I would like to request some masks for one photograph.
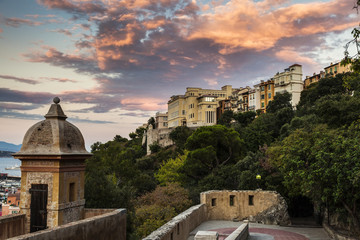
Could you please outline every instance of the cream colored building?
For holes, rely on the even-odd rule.
[[[158,129],[168,128],[168,113],[163,113],[157,112],[155,116],[155,128]]]
[[[232,95],[233,89],[231,85],[226,85],[221,88],[221,90],[206,89],[189,87],[186,90],[185,95],[177,95],[171,97],[168,103],[168,127],[173,128],[184,125],[190,127],[195,127],[204,126],[215,125],[217,117],[216,110],[219,105],[219,101],[229,98]]]
[[[273,78],[275,90],[275,94],[287,92],[291,93],[292,95],[291,103],[294,108],[300,101],[300,96],[303,89],[302,72],[302,66],[298,64],[294,64],[283,70],[285,72],[277,73]]]

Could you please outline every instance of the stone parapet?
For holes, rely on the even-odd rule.
[[[6,239],[24,234],[25,232],[25,214],[12,214],[14,215],[9,215],[0,217],[0,240]]]
[[[12,238],[9,240],[46,240],[51,239],[74,240],[72,239],[91,240],[95,239],[100,240],[126,240],[126,209],[118,209],[105,214],[66,224],[46,230],[39,231],[34,233],[27,234]]]
[[[142,240],[182,240],[187,239],[191,231],[195,229],[199,225],[203,222],[207,220],[206,215],[206,207],[203,203],[190,208],[182,213],[178,215],[161,227],[156,230]]]

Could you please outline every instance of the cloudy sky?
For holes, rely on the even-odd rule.
[[[157,112],[167,110],[167,102],[170,96],[184,93],[187,86],[217,89],[228,84],[237,87],[253,86],[261,80],[270,78],[277,72],[295,63],[303,65],[303,75],[309,75],[342,58],[345,44],[351,39],[351,30],[359,24],[359,16],[353,8],[355,0],[212,0],[15,0],[0,0],[0,140],[20,144],[25,133],[29,127],[43,118],[55,96],[59,96],[68,120],[78,126],[84,135],[87,147],[97,141],[106,142],[118,134],[125,137]]]

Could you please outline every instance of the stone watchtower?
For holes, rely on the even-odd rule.
[[[16,158],[21,160],[21,199],[20,204],[21,212],[26,214],[26,232],[32,232],[52,227],[83,219],[85,202],[84,195],[85,159],[92,155],[85,149],[83,136],[77,127],[65,120],[67,118],[59,104],[60,99],[56,97],[48,112],[45,116],[45,120],[37,123],[28,130],[24,137],[21,150],[13,155]]]

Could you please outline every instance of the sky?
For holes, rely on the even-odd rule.
[[[231,85],[235,88],[251,86],[268,79],[295,63],[303,65],[303,77],[318,72],[331,63],[342,59],[345,45],[351,38],[351,30],[359,25],[359,16],[353,8],[356,0],[212,0],[0,0],[0,140],[20,145],[27,130],[34,124],[43,119],[51,104],[53,98],[57,96],[61,99],[60,103],[69,121],[77,126],[83,134],[87,148],[96,141],[105,142],[113,139],[116,134],[126,137],[158,112],[167,112],[167,102],[172,95],[184,94],[187,87],[218,89],[225,85]]]

